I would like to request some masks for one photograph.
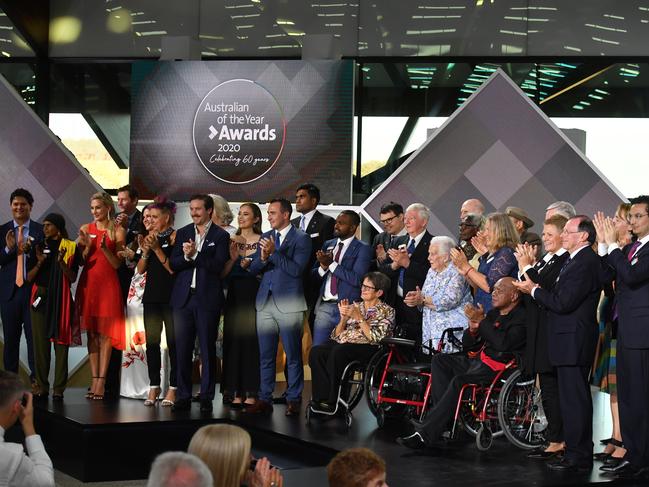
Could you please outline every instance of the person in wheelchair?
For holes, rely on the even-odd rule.
[[[339,381],[347,364],[354,360],[365,362],[369,360],[375,352],[380,341],[391,334],[396,313],[392,307],[383,302],[382,298],[390,288],[390,278],[379,272],[370,272],[363,277],[361,288],[361,303],[350,303],[346,300],[341,300],[338,305],[341,317],[339,322],[332,332],[328,342],[311,348],[309,360],[312,376],[312,405],[320,411],[330,412],[335,410],[338,398]]]
[[[469,327],[463,335],[464,354],[438,354],[431,360],[432,388],[431,400],[433,404],[423,421],[411,420],[415,430],[413,434],[396,439],[398,443],[409,448],[417,449],[434,446],[447,427],[457,403],[459,392],[464,384],[479,382],[490,382],[495,376],[497,372],[504,369],[507,362],[511,360],[516,352],[523,350],[525,344],[526,332],[525,322],[526,314],[521,302],[521,295],[512,284],[514,279],[510,277],[503,277],[495,284],[491,296],[493,308],[485,315],[481,306],[476,307],[470,304],[466,306],[466,313],[469,320]]]

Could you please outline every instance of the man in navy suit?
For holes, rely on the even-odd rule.
[[[605,226],[605,240],[608,245],[606,261],[614,270],[616,278],[616,290],[618,321],[617,346],[617,375],[618,399],[622,437],[627,451],[621,463],[608,467],[604,465],[601,469],[625,478],[649,479],[649,244],[649,195],[631,199],[632,206],[628,216],[632,231],[637,238],[635,242],[620,249],[617,244],[617,237],[614,225],[609,220]]]
[[[193,223],[177,230],[175,243],[170,260],[170,265],[176,276],[171,298],[174,315],[178,377],[177,376],[178,389],[174,411],[182,411],[189,410],[191,406],[192,382],[192,357],[196,335],[198,338],[202,362],[200,397],[200,411],[211,412],[216,380],[216,343],[219,319],[224,298],[221,277],[222,268],[229,257],[229,235],[224,229],[212,224],[213,199],[204,193],[191,196],[189,209]]]
[[[592,221],[585,216],[579,215],[567,221],[562,233],[562,246],[570,255],[560,272],[552,290],[546,290],[529,279],[515,284],[519,289],[531,295],[536,302],[548,311],[548,342],[550,363],[556,367],[566,450],[564,458],[546,465],[553,471],[589,471],[592,467],[593,450],[592,435],[592,401],[588,378],[593,361],[598,336],[597,307],[602,286],[603,274],[599,257],[591,248],[597,236]]]
[[[303,287],[303,277],[311,252],[311,241],[308,235],[291,225],[290,217],[292,210],[290,202],[283,198],[271,200],[267,212],[272,230],[263,234],[257,250],[249,267],[251,274],[262,274],[262,280],[256,298],[257,324],[260,358],[260,387],[259,400],[246,412],[255,413],[272,413],[272,395],[275,384],[277,347],[280,335],[287,359],[287,379],[288,385],[286,393],[287,404],[286,416],[297,416],[303,387],[302,337],[303,313],[307,308]]]
[[[353,302],[360,300],[360,286],[364,275],[368,272],[371,260],[371,247],[355,237],[356,230],[360,224],[360,218],[358,214],[350,210],[344,210],[337,217],[334,229],[334,235],[338,238],[326,241],[321,249],[316,252],[317,263],[312,270],[312,279],[320,284],[319,298],[315,310],[315,316],[313,340],[313,346],[320,345],[328,341],[331,332],[340,319],[337,303],[343,299]]]
[[[42,225],[31,220],[30,216],[34,200],[30,192],[22,188],[17,188],[10,196],[10,202],[13,219],[2,226],[0,233],[4,238],[5,244],[4,249],[0,250],[0,316],[3,324],[4,340],[4,369],[12,372],[17,373],[19,368],[19,354],[21,333],[24,328],[28,352],[28,362],[30,370],[30,378],[34,379],[34,364],[30,313],[29,304],[31,287],[27,281],[28,271],[36,264],[35,251],[37,243],[43,241],[43,234]]]

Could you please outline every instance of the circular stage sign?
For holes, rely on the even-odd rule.
[[[257,180],[269,171],[278,160],[282,152],[286,134],[286,125],[282,109],[277,101],[269,91],[254,81],[245,79],[234,79],[220,84],[212,89],[201,102],[195,114],[192,133],[195,150],[200,161],[206,170],[221,181],[236,184],[244,184]]]

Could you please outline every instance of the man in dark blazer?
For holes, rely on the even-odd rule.
[[[245,411],[252,413],[269,413],[273,411],[272,396],[275,386],[277,349],[280,335],[286,353],[287,365],[286,416],[298,416],[303,384],[302,339],[303,313],[307,308],[303,288],[303,276],[311,254],[311,240],[307,234],[291,225],[290,217],[292,209],[290,203],[285,198],[271,200],[268,209],[268,220],[273,230],[263,234],[257,250],[249,267],[249,272],[255,275],[261,274],[262,278],[256,298],[256,316],[260,358],[260,389],[258,401]]]
[[[372,243],[372,249],[374,253],[374,257],[371,263],[371,270],[378,270],[384,263],[388,257],[387,252],[393,245],[398,237],[402,237],[407,234],[404,223],[404,214],[402,205],[392,201],[383,205],[380,210],[379,221],[384,230],[375,236]]]
[[[320,345],[328,341],[331,332],[340,319],[338,307],[338,301],[345,299],[351,303],[360,299],[360,288],[363,276],[368,272],[371,258],[371,251],[370,246],[354,237],[360,222],[360,218],[358,214],[350,210],[344,210],[337,217],[334,229],[334,234],[337,238],[327,241],[322,248],[316,254],[317,263],[312,270],[312,279],[320,284],[319,298],[315,308],[315,316],[313,342],[313,346]]]
[[[549,357],[550,363],[556,367],[566,450],[563,458],[547,464],[552,471],[586,471],[592,468],[593,445],[592,440],[592,401],[588,378],[593,361],[598,334],[597,307],[602,287],[603,275],[600,259],[591,247],[596,238],[595,226],[586,216],[578,215],[567,222],[562,233],[562,247],[568,251],[569,256],[562,268],[552,289],[548,290],[528,279],[516,284],[519,289],[531,295],[536,302],[547,310]]]
[[[614,225],[610,220],[606,222],[604,236],[608,245],[606,261],[615,272],[618,321],[617,346],[617,377],[618,399],[622,437],[627,451],[621,464],[601,467],[602,471],[607,471],[624,478],[649,479],[649,244],[649,195],[631,199],[632,206],[628,216],[632,231],[637,238],[635,242],[620,249],[616,243],[617,237]]]
[[[202,363],[200,396],[200,410],[204,412],[212,412],[216,378],[216,343],[219,319],[224,299],[221,275],[224,265],[229,258],[230,235],[218,226],[212,224],[213,200],[209,195],[198,194],[191,197],[189,209],[193,223],[177,230],[175,243],[170,260],[170,265],[176,276],[171,297],[174,316],[178,378],[177,376],[178,389],[174,411],[182,411],[189,410],[191,406],[192,384],[192,359],[195,339],[198,335]]]
[[[407,235],[396,240],[395,247],[388,250],[388,258],[379,269],[390,277],[392,281],[391,293],[394,297],[394,306],[396,310],[396,321],[405,337],[421,342],[422,332],[422,312],[416,307],[409,307],[403,302],[403,298],[410,292],[422,287],[430,266],[428,262],[428,253],[430,242],[433,237],[426,229],[431,213],[425,205],[418,203],[413,203],[406,209],[404,221]]]
[[[31,287],[27,280],[28,271],[36,264],[36,244],[43,242],[43,226],[30,218],[34,200],[30,192],[20,187],[10,194],[10,203],[13,219],[2,226],[0,234],[6,243],[0,251],[0,311],[4,335],[4,369],[18,374],[19,363],[20,338],[24,328],[28,354],[28,363],[30,371],[30,378],[34,381],[34,364],[31,322],[29,304]]]

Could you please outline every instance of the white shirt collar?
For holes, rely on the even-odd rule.
[[[573,259],[581,250],[590,246],[590,244],[586,244],[576,250],[570,254],[570,259]]]
[[[314,215],[317,210],[317,208],[303,214],[300,218],[300,224],[302,220],[303,217],[304,219],[304,226],[305,232],[309,225]],[[300,226],[299,224],[298,227]]]
[[[548,252],[543,258],[543,260],[547,262],[553,258],[555,256],[561,256],[568,251],[565,250],[567,249],[561,248],[556,252],[554,253]]]
[[[336,248],[340,243],[343,243],[343,248],[347,248],[355,237],[353,236],[341,241],[340,237],[339,239],[338,237],[336,244]]]
[[[414,238],[415,243],[415,247],[417,247],[419,243],[422,239],[426,232],[426,230],[425,228],[422,232],[415,237]],[[409,236],[408,245],[413,238]]]
[[[288,225],[281,230],[279,230],[280,238],[282,242],[286,237],[291,228],[290,222]]]
[[[638,248],[642,247],[644,245],[648,242],[649,242],[649,234],[647,235],[641,239],[639,239],[640,245]]]

